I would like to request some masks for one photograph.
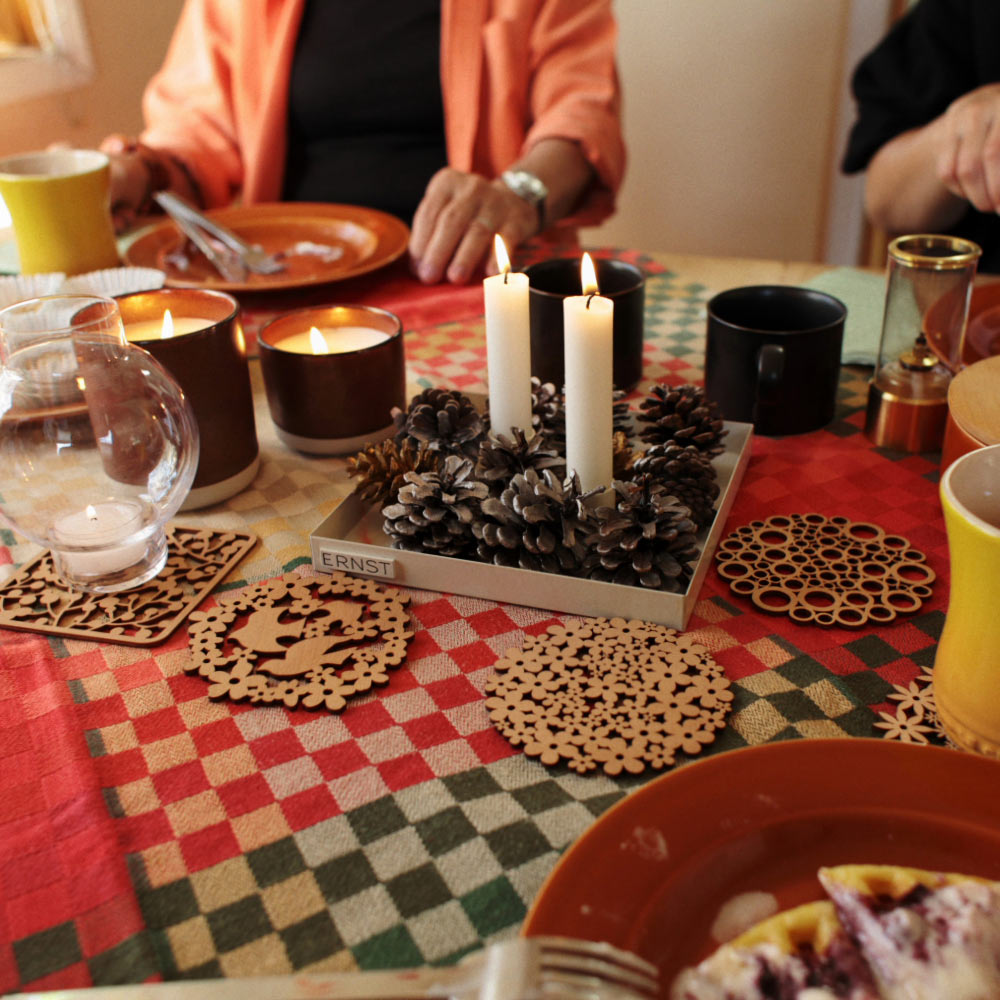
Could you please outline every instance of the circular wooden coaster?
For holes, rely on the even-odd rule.
[[[487,705],[492,723],[509,742],[547,765],[563,764],[582,774],[600,767],[608,774],[640,773],[648,766],[657,770],[674,765],[680,753],[695,757],[724,724],[733,696],[728,680],[703,646],[687,640],[673,629],[636,620],[613,618],[550,626],[544,634],[529,638],[521,649],[508,650],[486,682]]]
[[[346,707],[347,699],[389,682],[388,670],[399,666],[405,659],[407,643],[412,634],[404,606],[410,597],[385,590],[373,581],[336,572],[326,577],[304,577],[291,574],[247,588],[209,611],[192,613],[190,628],[192,663],[185,670],[197,673],[210,682],[209,697],[273,704],[339,711]]]
[[[779,515],[738,528],[721,541],[715,556],[719,574],[728,582],[733,593],[750,598],[760,610],[785,614],[798,623],[832,626],[860,627],[870,622],[889,623],[899,615],[917,612],[930,595],[935,574],[926,564],[926,557],[901,536],[887,534],[878,525],[812,513]]]

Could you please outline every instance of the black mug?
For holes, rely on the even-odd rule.
[[[804,288],[774,285],[741,287],[716,294],[708,304],[705,382],[706,396],[718,404],[725,419],[753,424],[756,432],[765,436],[803,433],[819,429],[832,421],[835,412],[846,307],[831,295]]]
[[[531,356],[531,374],[562,389],[564,380],[563,299],[581,294],[581,263],[578,257],[547,260],[528,267]],[[613,332],[613,383],[616,388],[629,391],[640,381],[642,374],[645,276],[641,269],[625,261],[595,258],[594,263],[600,295],[611,299],[614,303]]]

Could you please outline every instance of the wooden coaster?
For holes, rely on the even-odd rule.
[[[880,720],[874,724],[876,728],[883,730],[883,738],[908,743],[954,745],[938,722],[932,682],[932,670],[925,667],[920,675],[907,686],[894,685],[894,691],[886,697],[897,704],[894,712],[879,712]]]
[[[135,589],[111,594],[83,593],[69,589],[58,574],[49,551],[22,567],[0,587],[0,627],[59,636],[137,646],[152,646],[165,641],[220,581],[256,546],[257,537],[245,533],[202,530],[173,526],[167,529],[168,560],[158,576]]]
[[[926,564],[926,557],[901,536],[887,534],[878,525],[812,513],[779,515],[738,528],[721,541],[715,556],[720,576],[727,580],[733,593],[749,598],[761,611],[785,615],[798,623],[857,628],[870,622],[885,624],[900,615],[916,613],[931,594],[935,574]]]
[[[311,578],[290,574],[249,587],[234,596],[222,599],[218,607],[191,615],[190,635],[193,658],[186,671],[196,672],[210,682],[208,696],[257,703],[339,711],[346,707],[347,699],[389,682],[388,670],[399,666],[405,659],[407,644],[412,635],[405,606],[410,596],[386,590],[372,580],[336,572]]]
[[[675,765],[679,752],[693,757],[715,739],[716,733],[724,724],[733,696],[729,682],[703,646],[686,640],[673,629],[636,620],[598,618],[571,624],[550,626],[544,634],[529,638],[521,649],[509,650],[486,682],[486,705],[495,728],[512,744],[547,765],[563,764],[582,774],[600,767],[608,774],[640,773],[648,766],[656,770]]]

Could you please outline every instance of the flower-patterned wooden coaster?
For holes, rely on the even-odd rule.
[[[938,720],[932,682],[932,671],[925,667],[920,675],[907,686],[894,685],[894,691],[886,697],[896,704],[895,712],[879,712],[880,721],[874,722],[875,728],[883,730],[883,738],[908,743],[954,745],[941,726]]]
[[[698,755],[724,724],[733,696],[729,682],[703,646],[687,640],[673,629],[636,620],[598,618],[571,624],[550,626],[544,634],[529,638],[521,649],[510,650],[498,661],[486,684],[486,705],[495,728],[512,744],[548,766],[563,763],[579,774],[602,767],[607,774],[640,773],[648,766],[658,770],[676,764],[678,754]]]
[[[49,551],[22,567],[0,587],[0,628],[30,631],[58,636],[146,647],[164,642],[210,592],[256,545],[257,537],[245,533],[212,531],[173,526],[168,528],[168,560],[158,576],[137,588],[112,594],[85,593],[69,589],[57,573]]]
[[[386,590],[373,581],[338,572],[312,578],[290,574],[246,588],[236,595],[222,599],[218,607],[191,615],[190,633],[193,662],[185,670],[198,673],[210,682],[208,697],[317,709],[323,707],[334,712],[344,709],[348,698],[389,682],[388,671],[402,664],[412,632],[405,606],[410,596]]]
[[[899,615],[916,613],[930,595],[935,573],[926,565],[925,556],[901,536],[888,534],[878,525],[812,513],[779,515],[738,528],[720,542],[715,556],[719,574],[728,582],[733,593],[750,598],[756,607],[769,613],[785,614],[798,623],[831,626],[859,627],[871,622],[885,625]]]

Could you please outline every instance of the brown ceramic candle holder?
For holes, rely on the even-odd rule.
[[[405,407],[405,357],[401,321],[389,311],[367,306],[343,305],[298,310],[273,320],[262,329],[258,339],[261,364],[270,412],[280,439],[291,448],[312,454],[342,454],[355,452],[369,442],[381,440],[393,432],[392,409]],[[305,353],[290,346],[301,345],[313,327],[328,334],[332,353]],[[343,331],[346,338],[364,342],[363,330],[385,339],[348,350],[337,349],[337,331]]]
[[[543,382],[551,382],[561,389],[564,379],[563,332],[563,300],[568,296],[581,294],[580,257],[548,260],[528,267],[531,352],[531,372]],[[630,391],[642,377],[645,275],[638,267],[620,260],[595,259],[594,263],[600,294],[614,301],[613,338],[613,380],[616,388]]]
[[[195,509],[217,503],[241,491],[254,480],[260,463],[245,342],[236,300],[226,293],[201,289],[162,289],[123,296],[118,300],[127,338],[149,352],[174,376],[190,402],[200,433],[200,456],[194,482],[181,510]],[[165,339],[160,335],[165,310],[169,310],[175,325],[175,335]],[[196,318],[207,321],[202,328],[184,332]],[[134,327],[140,323],[144,325],[139,333]]]

